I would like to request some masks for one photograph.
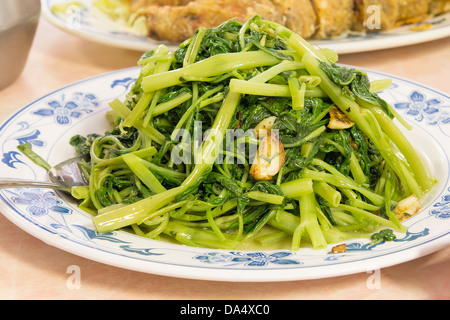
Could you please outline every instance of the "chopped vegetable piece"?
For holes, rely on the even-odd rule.
[[[347,247],[346,244],[339,244],[341,245],[334,246],[332,249],[332,253],[334,254],[341,253],[345,253],[347,251]]]
[[[371,245],[375,245],[380,243],[384,241],[393,241],[396,239],[396,235],[394,234],[392,229],[385,229],[376,233],[371,236]]]

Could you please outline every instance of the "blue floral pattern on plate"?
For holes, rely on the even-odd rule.
[[[69,214],[73,211],[66,207],[62,206],[62,201],[58,200],[55,193],[51,191],[35,190],[31,190],[25,189],[22,191],[20,191],[18,195],[11,198],[16,205],[24,205],[26,209],[32,216],[37,217],[47,215],[51,212],[54,212],[62,214]]]
[[[407,119],[412,119],[415,128],[410,134],[418,148],[425,153],[434,173],[441,179],[424,204],[420,214],[406,221],[408,233],[397,237],[397,241],[370,246],[370,240],[359,239],[348,243],[348,251],[344,254],[330,255],[331,247],[318,251],[303,247],[299,252],[280,250],[261,251],[215,250],[189,247],[146,239],[123,231],[104,234],[97,233],[88,214],[80,211],[76,203],[59,192],[38,189],[34,190],[20,189],[0,190],[0,206],[2,213],[22,228],[49,243],[74,253],[103,262],[135,270],[173,276],[201,279],[236,281],[274,281],[307,279],[332,276],[346,273],[345,267],[351,266],[352,272],[365,272],[369,263],[383,267],[415,258],[423,251],[435,250],[449,243],[450,217],[450,166],[448,156],[450,152],[450,134],[446,114],[450,99],[447,95],[406,80],[394,78],[394,85],[380,94]],[[105,114],[109,109],[108,103],[116,98],[123,98],[134,82],[139,72],[139,68],[131,68],[88,79],[59,90],[23,108],[0,126],[0,143],[2,158],[0,165],[0,175],[7,177],[45,179],[46,173],[17,152],[17,144],[30,142],[36,151],[50,162],[58,162],[72,156],[73,149],[68,144],[70,137],[81,132],[90,133],[94,129],[108,130]],[[389,77],[369,70],[369,77],[374,80]]]
[[[394,104],[394,107],[400,111],[402,110],[406,111],[406,115],[414,117],[416,121],[420,122],[424,121],[428,125],[434,126],[437,125],[446,125],[450,124],[450,105],[443,105],[439,99],[434,98],[427,100],[425,96],[418,91],[413,91],[409,96],[409,102],[401,102]]]
[[[447,191],[447,194],[443,195],[435,204],[434,202],[433,209],[429,213],[439,219],[450,219],[450,187]]]
[[[52,117],[58,125],[71,125],[72,121],[78,119],[82,118],[83,115],[92,113],[95,108],[99,107],[100,103],[95,95],[90,93],[75,92],[69,99],[63,94],[58,100],[50,100],[46,102],[46,107],[33,112],[33,114],[45,117]]]
[[[283,265],[298,265],[302,263],[296,258],[292,252],[285,252],[283,251],[271,253],[261,252],[236,252],[232,251],[227,253],[217,252],[211,252],[203,255],[195,256],[194,259],[210,264],[218,264],[231,266],[240,265],[251,267],[264,267],[270,264]]]
[[[15,151],[10,151],[3,154],[2,162],[8,166],[12,168],[16,168],[16,165],[19,164],[23,164],[25,163],[21,160],[20,159],[21,155],[19,152]]]

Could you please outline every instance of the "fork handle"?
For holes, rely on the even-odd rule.
[[[4,178],[0,179],[0,189],[24,188],[46,188],[55,189],[63,191],[70,192],[70,189],[57,184],[51,182],[39,181],[26,180],[14,179],[13,179]]]

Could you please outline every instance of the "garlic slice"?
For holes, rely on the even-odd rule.
[[[253,162],[249,174],[256,180],[260,181],[265,180],[265,181],[270,180],[280,171],[283,166],[285,162],[285,151],[284,147],[276,133],[269,131],[266,136],[263,137],[261,141],[258,149],[257,154]]]
[[[254,129],[258,138],[262,138],[272,129],[277,118],[276,116],[271,116],[273,117],[269,117],[261,121]]]
[[[418,213],[421,208],[421,205],[418,198],[414,194],[400,201],[397,205],[393,211],[392,211],[399,220],[400,221],[402,221]]]
[[[352,127],[355,123],[346,116],[338,107],[334,106],[329,112],[330,116],[330,120],[327,128],[339,130],[340,129],[347,129]]]

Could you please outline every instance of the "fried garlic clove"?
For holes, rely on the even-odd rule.
[[[266,136],[261,140],[257,153],[250,170],[250,175],[256,180],[261,181],[266,180],[264,181],[270,180],[280,171],[283,166],[285,162],[285,152],[284,147],[279,138],[277,134],[273,132],[268,132]]]

